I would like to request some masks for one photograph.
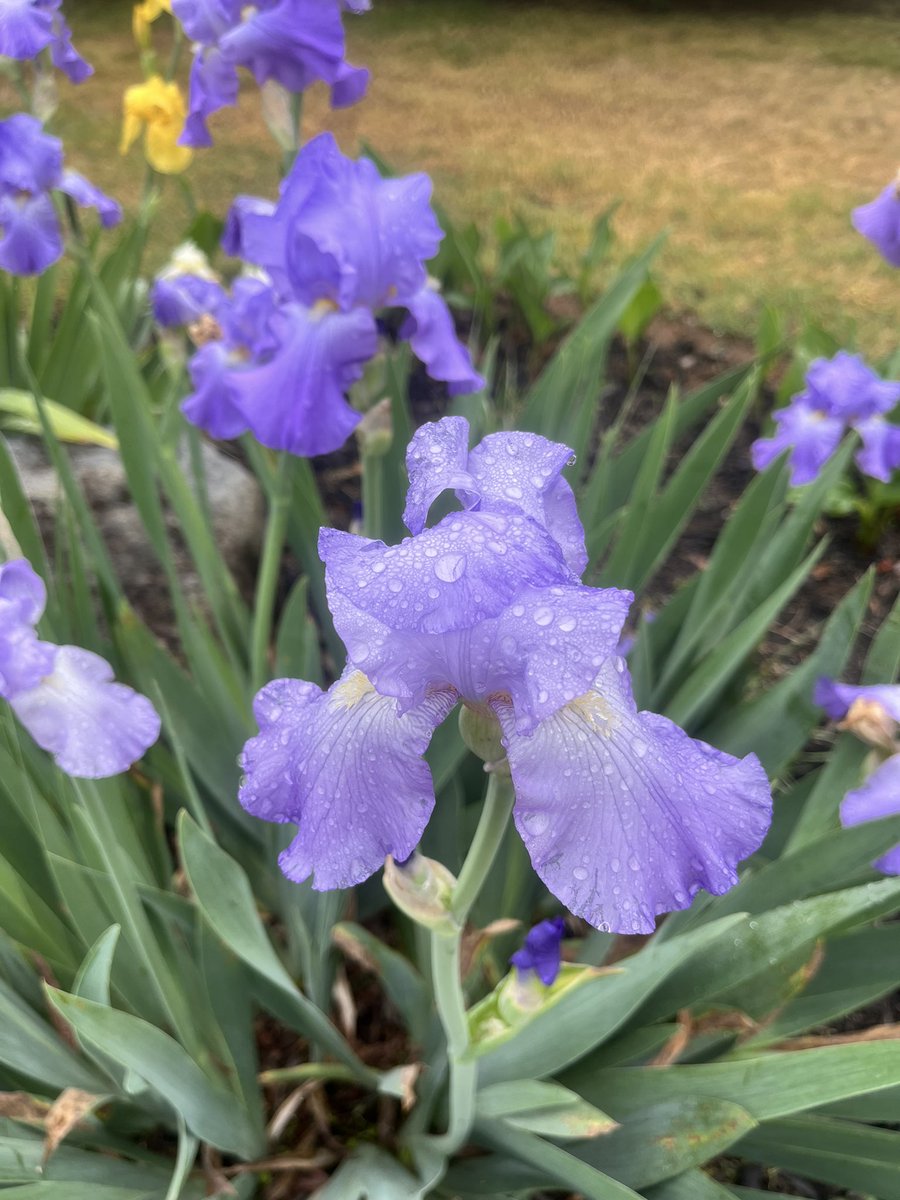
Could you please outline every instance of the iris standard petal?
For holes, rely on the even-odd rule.
[[[57,14],[53,24],[53,39],[50,46],[52,64],[67,76],[72,83],[79,84],[93,75],[94,69],[73,47],[70,28],[61,14]]]
[[[10,702],[17,716],[39,746],[50,753],[63,771],[75,777],[100,778],[122,773],[137,761],[159,737],[160,720],[149,700],[125,685],[114,682],[112,669],[104,659],[86,650],[71,645],[57,648],[52,673],[31,689],[15,694]]]
[[[54,10],[58,8],[61,0],[54,0],[40,5],[33,0],[0,0],[0,55],[20,61],[33,59],[53,41]]]
[[[840,812],[841,821],[844,826],[851,826],[900,814],[900,755],[894,755],[881,764],[869,777],[861,787],[848,793],[842,802]],[[900,844],[872,864],[875,868],[887,874],[900,874]]]
[[[255,710],[261,733],[246,744],[241,761],[245,776],[239,796],[248,812],[271,821],[298,823],[298,834],[279,859],[284,874],[298,883],[313,874],[313,886],[321,890],[353,886],[377,871],[388,854],[402,860],[409,856],[418,844],[435,802],[430,770],[422,758],[434,730],[452,709],[456,697],[448,693],[430,696],[423,705],[401,716],[393,699],[379,695],[361,672],[351,672],[325,692],[303,681],[279,680],[267,686],[256,698]]]
[[[234,63],[224,56],[218,47],[214,45],[196,50],[189,77],[188,108],[183,128],[178,137],[178,144],[192,148],[208,148],[214,143],[208,128],[207,121],[210,116],[224,107],[237,105],[239,91],[239,78]]]
[[[220,284],[212,279],[186,274],[164,277],[160,276],[154,282],[151,293],[151,302],[155,320],[161,326],[171,328],[189,325],[205,315],[213,315],[226,301],[226,295]]]
[[[403,519],[412,534],[418,534],[424,530],[431,505],[445,490],[474,490],[475,482],[467,469],[469,453],[469,422],[462,417],[450,416],[422,426],[415,432],[407,448],[406,463],[409,485]]]
[[[561,547],[572,570],[580,576],[587,564],[584,534],[572,489],[562,475],[562,470],[575,459],[569,447],[532,434],[520,432],[502,432],[486,436],[471,452],[468,465],[477,485],[472,500],[481,508],[513,506],[544,526]]]
[[[45,192],[59,184],[63,166],[63,147],[60,139],[46,133],[38,119],[26,113],[18,113],[0,122],[0,184],[14,190],[33,194]]]
[[[736,864],[759,847],[772,815],[768,780],[754,755],[738,760],[692,738],[664,717],[636,711],[624,662],[615,658],[599,673],[595,688],[540,724],[530,737],[518,735],[510,706],[497,703],[516,795],[515,821],[538,874],[565,906],[598,927],[625,933],[652,933],[658,914],[686,907],[700,888],[719,895],[737,882]]]
[[[813,361],[808,368],[805,379],[807,401],[811,407],[853,425],[872,416],[891,411],[900,400],[900,383],[885,381],[858,355],[841,350],[830,359],[820,358]]]

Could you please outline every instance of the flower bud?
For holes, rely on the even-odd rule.
[[[897,750],[895,740],[898,729],[897,723],[879,702],[859,696],[851,705],[839,727],[852,733],[861,740],[876,748],[892,754]]]
[[[451,913],[451,901],[456,882],[455,876],[440,863],[416,852],[403,863],[398,863],[390,856],[386,859],[383,874],[383,884],[390,898],[397,907],[419,925],[432,930],[456,931],[457,924]]]
[[[460,734],[465,745],[478,757],[484,761],[486,771],[502,771],[509,772],[505,749],[502,742],[502,733],[499,720],[491,709],[485,705],[464,703],[460,710],[459,721]]]

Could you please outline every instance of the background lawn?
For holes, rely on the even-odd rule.
[[[518,211],[537,225],[558,229],[563,256],[585,243],[593,216],[616,198],[623,202],[616,221],[621,257],[665,227],[671,234],[659,268],[666,299],[674,309],[692,309],[715,328],[753,333],[764,301],[800,320],[806,315],[875,353],[893,349],[900,280],[849,227],[848,209],[880,191],[900,160],[900,21],[895,3],[711,4],[477,0],[376,0],[372,14],[347,19],[352,60],[372,68],[370,99],[351,111],[331,115],[321,93],[307,103],[307,133],[329,122],[348,152],[365,138],[399,168],[431,171],[440,199],[455,216],[488,227],[497,214]],[[121,91],[141,75],[130,33],[130,4],[114,0],[68,0],[76,43],[97,68],[96,77],[78,90],[67,86],[57,124],[72,148],[71,157],[100,184],[133,204],[144,176],[139,150],[123,161],[117,151]],[[198,153],[190,178],[202,202],[223,214],[235,191],[274,193],[276,160],[261,122],[256,89],[247,81],[239,112],[226,110],[213,120],[216,149]],[[167,193],[173,242],[182,232],[186,215],[177,187]]]

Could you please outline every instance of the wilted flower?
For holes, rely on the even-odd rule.
[[[854,209],[852,213],[852,222],[857,231],[873,243],[887,262],[893,266],[900,267],[900,176],[888,184],[875,200]]]
[[[533,971],[545,986],[551,986],[557,977],[561,964],[561,943],[565,935],[565,920],[560,916],[542,921],[532,928],[525,939],[524,945],[510,957],[510,961],[520,972]]]
[[[190,82],[190,110],[181,143],[199,148],[213,144],[207,125],[208,117],[223,107],[236,104],[239,87],[238,67],[249,68],[260,86],[273,80],[294,94],[304,91],[315,82],[322,81],[330,86],[333,107],[346,107],[358,101],[366,90],[369,74],[367,70],[353,67],[344,60],[345,48],[341,0],[259,0],[250,6],[239,0],[172,0],[172,8],[195,47]],[[345,5],[357,12],[368,8],[367,0]]]
[[[499,725],[516,796],[515,821],[538,874],[566,907],[601,927],[630,932],[651,932],[658,913],[687,906],[700,887],[719,894],[736,882],[736,864],[758,847],[768,825],[771,803],[766,775],[754,756],[739,760],[692,739],[666,718],[636,711],[626,664],[615,653],[632,594],[583,586],[578,575],[584,564],[583,532],[561,472],[572,455],[568,448],[525,433],[494,433],[468,452],[468,424],[459,417],[419,429],[409,448],[410,495],[406,519],[413,533],[396,547],[326,528],[319,534],[330,608],[348,651],[348,668],[326,693],[306,681],[278,680],[261,691],[254,707],[262,731],[244,747],[241,801],[250,812],[267,820],[300,824],[298,834],[279,860],[288,877],[325,889],[357,884],[378,869],[388,854],[403,861],[417,845],[435,801],[430,774],[422,756],[432,734],[460,699]],[[429,504],[446,488],[455,488],[464,509],[424,529]]]
[[[0,55],[17,60],[30,60],[49,47],[53,65],[62,70],[73,83],[80,83],[93,73],[93,69],[75,50],[71,41],[71,32],[61,12],[61,0],[0,0]]]
[[[751,450],[754,466],[761,471],[785,451],[790,451],[791,483],[796,487],[812,482],[837,449],[844,434],[851,427],[862,436],[863,446],[855,460],[864,473],[886,482],[900,463],[900,430],[883,419],[900,402],[900,383],[884,381],[857,355],[840,350],[832,359],[819,358],[810,365],[805,379],[806,389],[794,397],[788,406],[773,414],[778,430],[772,438],[757,439]]]
[[[24,558],[0,565],[0,698],[5,699],[38,745],[52,754],[61,769],[74,777],[98,778],[125,772],[158,739],[161,721],[149,701],[125,685],[114,682],[110,665],[96,654],[74,646],[59,646],[39,640],[35,628],[47,601],[44,584]]]
[[[95,208],[99,213],[101,224],[106,227],[119,223],[122,216],[121,207],[78,173],[63,168],[63,148],[60,139],[46,134],[37,118],[23,112],[0,122],[0,267],[16,275],[39,274],[59,259],[64,249],[63,234],[51,193],[55,190],[66,194],[79,205]]]
[[[162,174],[178,174],[186,170],[192,159],[191,150],[177,143],[186,113],[184,98],[177,83],[165,81],[160,75],[153,75],[144,82],[130,87],[125,92],[123,105],[124,115],[120,152],[125,155],[143,130],[145,137],[145,154],[149,165]]]
[[[430,287],[424,262],[436,253],[442,234],[430,206],[430,180],[423,174],[383,180],[371,162],[343,157],[331,134],[322,134],[304,147],[283,186],[278,204],[254,197],[239,196],[229,213],[222,245],[264,271],[275,303],[264,331],[269,340],[262,346],[257,335],[231,339],[226,331],[221,347],[208,346],[190,363],[195,392],[184,404],[185,414],[215,436],[224,437],[223,427],[236,428],[236,414],[243,414],[243,425],[268,447],[301,455],[324,453],[339,448],[361,419],[344,398],[378,348],[375,310],[394,305],[408,309],[408,324],[402,331],[434,377],[448,382],[451,392],[473,391],[484,385],[456,335],[447,305]],[[221,412],[212,384],[221,389]]]

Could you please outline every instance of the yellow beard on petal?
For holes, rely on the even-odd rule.
[[[566,704],[562,711],[574,713],[595,731],[606,737],[612,736],[615,724],[615,717],[608,703],[595,691],[590,691]]]
[[[332,693],[332,701],[346,709],[350,709],[375,690],[368,678],[360,671],[355,671],[336,686]]]

